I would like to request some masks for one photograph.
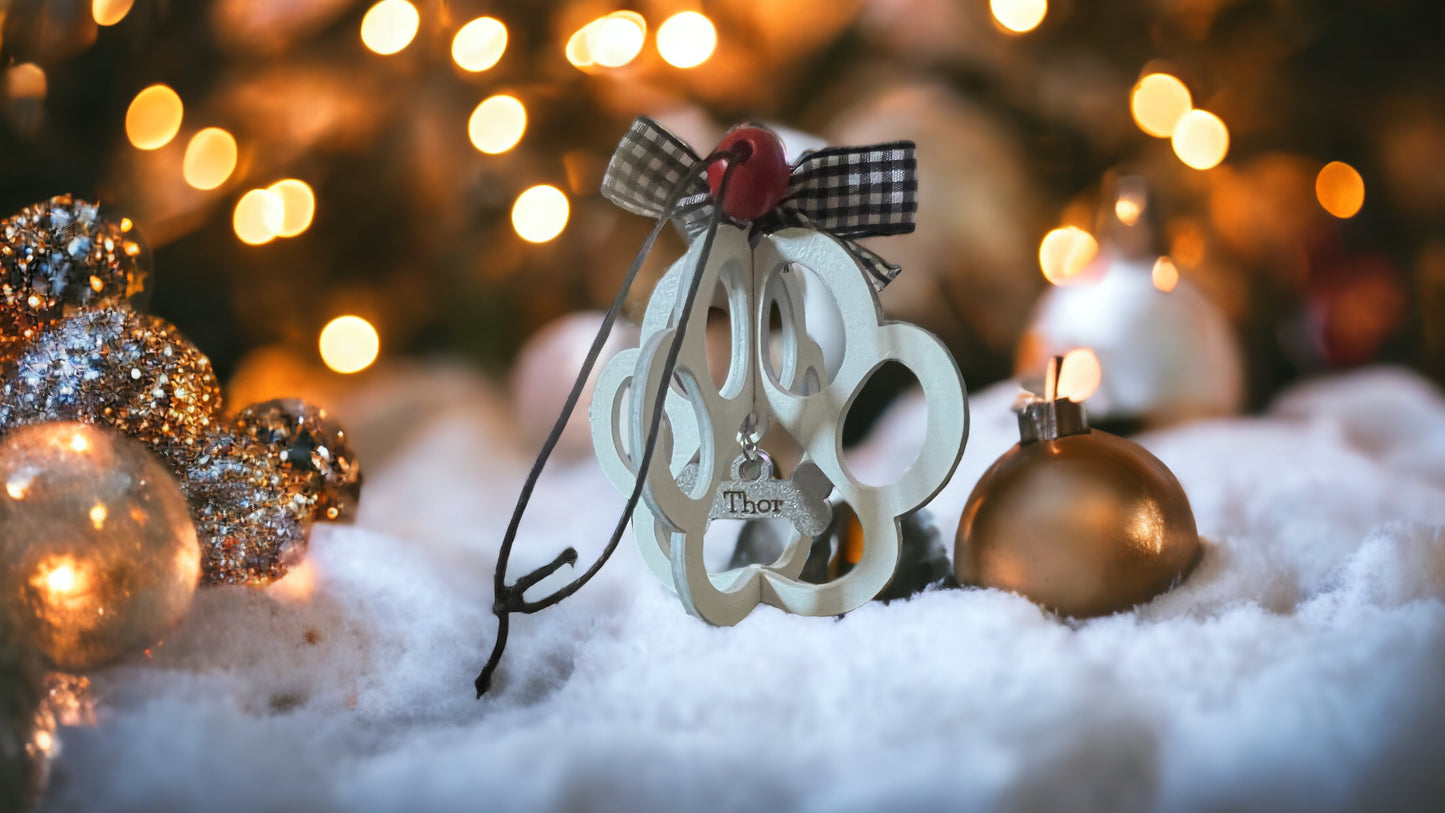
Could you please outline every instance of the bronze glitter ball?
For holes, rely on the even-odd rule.
[[[329,418],[325,410],[296,399],[279,399],[249,406],[208,439],[204,451],[186,471],[186,485],[205,555],[205,582],[262,585],[281,577],[301,558],[307,545],[310,527],[313,521],[349,519],[355,511],[361,484],[361,471],[343,429]]]
[[[27,207],[0,222],[0,359],[13,358],[24,345],[74,311],[112,307],[126,302],[144,291],[149,271],[144,266],[145,248],[129,219],[113,220],[102,215],[98,205],[61,195]]]
[[[0,433],[21,425],[43,421],[72,420],[107,425],[147,445],[177,470],[199,453],[202,441],[213,425],[221,408],[221,393],[207,358],[166,321],[122,307],[78,313],[65,319],[30,343],[16,360],[14,370],[0,386]]]
[[[301,561],[307,545],[312,508],[304,494],[306,477],[300,472],[282,470],[275,464],[276,449],[249,441],[244,434],[225,429],[213,433],[207,440],[202,452],[186,470],[182,485],[188,496],[202,551],[202,583],[264,585],[284,576],[291,566]]]
[[[1183,580],[1198,561],[1202,551],[1188,498],[1169,468],[1139,445],[1111,434],[1089,428],[1079,404],[1064,399],[1028,405],[1020,416],[1022,440],[985,471],[969,498],[958,527],[954,564],[959,583],[1013,591],[1065,616],[1088,617],[1111,614],[1146,602]]]

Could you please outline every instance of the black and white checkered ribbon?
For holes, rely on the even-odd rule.
[[[860,262],[875,290],[880,290],[895,278],[901,269],[854,241],[862,237],[913,232],[917,208],[916,151],[912,141],[859,147],[829,148],[804,154],[794,165],[788,191],[780,205],[751,224],[755,232],[770,232],[794,226],[823,230],[839,238]],[[703,232],[714,205],[701,159],[688,144],[647,117],[638,117],[620,142],[609,163],[601,187],[602,195],[626,210],[656,219],[664,214],[670,196],[682,185],[673,218],[690,240]]]

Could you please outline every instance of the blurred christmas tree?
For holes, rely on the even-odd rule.
[[[974,386],[1009,375],[1032,305],[1049,282],[1079,283],[1094,254],[1114,251],[1105,223],[1140,216],[1112,181],[1124,174],[1148,181],[1152,252],[1167,259],[1168,287],[1185,280],[1221,308],[1241,333],[1252,403],[1301,372],[1386,359],[1445,375],[1445,59],[1435,41],[1445,10],[1427,2],[1310,3],[1303,0],[1146,0],[1091,5],[1075,0],[650,0],[638,3],[451,0],[0,0],[4,76],[0,130],[0,213],[67,191],[132,217],[150,241],[159,278],[152,310],[182,327],[227,376],[254,359],[313,365],[322,328],[341,314],[360,316],[332,329],[333,368],[366,367],[376,333],[386,356],[454,353],[502,370],[528,336],[562,313],[607,302],[648,224],[610,207],[595,191],[609,153],[633,115],[648,113],[703,147],[738,119],[764,120],[839,143],[916,139],[922,179],[918,233],[879,247],[906,270],[883,298],[890,311],[941,334]],[[681,248],[677,241],[658,250],[648,271],[654,277]]]

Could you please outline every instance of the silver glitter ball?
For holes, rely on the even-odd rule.
[[[78,313],[63,320],[27,345],[0,386],[0,434],[21,425],[44,421],[73,420],[109,426],[147,445],[176,470],[199,454],[203,440],[212,429],[221,409],[221,393],[208,359],[166,321],[122,307]]]
[[[96,204],[61,195],[27,207],[0,222],[0,359],[16,356],[24,345],[74,311],[112,307],[126,302],[146,290],[149,274],[147,250],[132,222],[125,218],[113,219],[104,215]]]

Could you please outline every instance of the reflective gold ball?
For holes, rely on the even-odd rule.
[[[0,607],[31,645],[62,670],[84,671],[155,644],[188,609],[200,575],[200,550],[184,497],[162,463],[138,443],[85,423],[39,423],[13,430],[0,445]]]
[[[1013,446],[983,475],[970,497],[958,526],[954,564],[960,583],[1013,591],[1063,615],[1083,618],[1123,611],[1154,598],[1184,578],[1198,560],[1201,549],[1192,510],[1181,485],[1165,465],[1141,446],[1106,432],[1087,431]]]

